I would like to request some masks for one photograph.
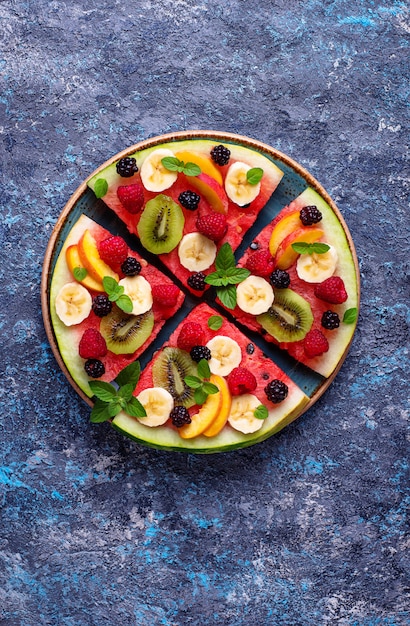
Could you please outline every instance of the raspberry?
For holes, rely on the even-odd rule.
[[[321,323],[322,327],[328,330],[332,330],[339,327],[340,323],[340,319],[338,314],[337,313],[330,310],[328,310],[323,313],[321,320]]]
[[[193,347],[202,343],[204,339],[204,335],[202,327],[199,323],[193,322],[186,322],[181,328],[177,341],[177,345],[180,349],[185,350],[189,352]]]
[[[182,206],[188,210],[193,211],[197,209],[200,200],[200,196],[196,193],[187,189],[186,191],[179,193],[178,200]]]
[[[277,404],[283,401],[287,397],[288,393],[288,386],[282,381],[278,379],[274,379],[269,382],[264,389],[266,395],[269,401],[273,403]]]
[[[105,373],[105,369],[104,365],[100,360],[96,359],[88,359],[85,363],[84,368],[86,372],[90,377],[95,378],[100,378]]]
[[[245,266],[252,274],[257,275],[262,277],[266,277],[271,274],[274,268],[274,261],[272,256],[268,250],[261,249],[256,251],[251,255],[248,258]]]
[[[88,359],[94,359],[105,356],[107,353],[107,348],[106,341],[98,330],[92,328],[88,328],[83,334],[79,343],[79,354],[81,358]]]
[[[121,265],[121,270],[125,276],[134,276],[138,275],[141,271],[142,267],[139,261],[133,257],[127,257]]]
[[[117,172],[121,177],[128,178],[134,175],[138,170],[136,163],[136,159],[132,157],[124,157],[117,162],[116,167]]]
[[[213,241],[217,242],[223,238],[227,230],[227,223],[226,216],[220,213],[212,213],[199,217],[196,222],[196,227],[199,232]]]
[[[92,305],[92,309],[95,314],[99,317],[103,317],[111,312],[112,308],[112,303],[106,294],[98,294],[93,298]]]
[[[197,291],[203,291],[205,288],[205,281],[206,275],[201,272],[197,272],[192,274],[191,274],[187,280],[187,284],[193,289]]]
[[[190,351],[190,355],[193,361],[198,362],[202,360],[202,359],[209,360],[211,359],[211,352],[209,348],[205,346],[199,345],[195,345]]]
[[[348,297],[343,280],[337,276],[332,276],[316,286],[314,290],[315,295],[320,299],[330,303],[336,304],[340,304],[346,301]]]
[[[276,269],[271,274],[269,278],[271,284],[274,288],[283,289],[289,287],[290,283],[290,275],[286,270]]]
[[[186,424],[188,424],[192,421],[188,411],[184,406],[177,405],[171,410],[170,417],[173,425],[179,428]]]
[[[306,335],[303,342],[305,354],[310,358],[318,356],[328,351],[329,347],[328,341],[321,331],[317,329],[312,329]]]
[[[213,161],[217,164],[221,166],[226,165],[229,161],[231,153],[229,149],[223,145],[219,145],[212,148],[210,154]]]
[[[251,392],[255,390],[257,386],[257,381],[255,377],[251,371],[245,368],[241,367],[235,367],[227,377],[227,381],[229,389],[232,395],[235,396]]]
[[[99,243],[98,247],[98,251],[101,258],[104,262],[111,266],[113,264],[120,264],[124,262],[127,257],[128,253],[128,248],[126,243],[121,237],[117,236],[111,236],[104,240]]]
[[[316,208],[318,207],[314,206],[307,206],[303,207],[300,211],[300,220],[304,226],[309,226],[319,222],[322,218],[322,213]]]
[[[152,285],[152,294],[154,302],[158,306],[167,308],[175,306],[177,302],[178,298],[180,292],[178,286],[171,284],[161,284],[157,285]]]
[[[142,208],[144,203],[144,194],[142,185],[136,182],[135,184],[120,186],[117,189],[117,196],[121,203],[127,211],[131,214],[135,214],[139,212]]]

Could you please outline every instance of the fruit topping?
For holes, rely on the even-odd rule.
[[[290,275],[286,270],[276,269],[270,274],[269,280],[272,286],[277,289],[284,289],[289,287],[290,283]]]
[[[314,244],[311,244],[312,250],[321,246],[329,248],[323,252],[315,252],[315,251],[300,255],[297,261],[296,268],[297,273],[300,279],[310,283],[319,283],[325,280],[334,274],[338,259],[337,249],[332,246],[320,244]]]
[[[220,145],[215,146],[210,150],[210,155],[213,161],[218,165],[222,166],[227,165],[230,159],[231,153],[229,149],[225,145],[220,144]]]
[[[277,249],[274,259],[276,267],[280,269],[288,269],[295,263],[299,255],[299,254],[293,247],[294,244],[299,243],[305,243],[307,244],[312,243],[320,239],[324,235],[323,230],[316,228],[302,227],[292,232],[282,240]]]
[[[169,347],[165,347],[160,353],[158,357],[155,361],[152,370],[152,374],[154,385],[166,389],[172,396],[176,405],[181,405],[189,408],[195,404],[194,389],[188,386],[184,380],[189,376],[196,376],[197,372],[197,367],[187,352],[177,348]]]
[[[185,219],[181,207],[169,197],[163,194],[160,194],[147,202],[139,220],[137,228],[142,245],[149,251],[155,254],[160,254],[169,252],[175,248],[181,240],[182,236]]]
[[[330,310],[326,310],[322,315],[321,322],[322,327],[328,330],[332,330],[338,328],[340,324],[340,320],[339,315],[335,312]]]
[[[229,423],[234,429],[246,434],[255,432],[261,428],[263,424],[263,420],[256,417],[255,412],[261,404],[260,400],[253,394],[243,394],[232,398],[231,408],[228,420]]]
[[[134,316],[142,314],[151,309],[153,302],[153,297],[150,283],[141,275],[136,276],[126,277],[119,281],[119,286],[124,288],[124,294],[128,296],[131,300],[133,307],[131,312]]]
[[[93,298],[92,303],[92,309],[95,314],[99,317],[103,317],[111,312],[112,308],[112,303],[108,298],[107,294],[98,294]]]
[[[101,258],[96,241],[87,228],[84,232],[78,243],[78,252],[82,265],[88,272],[91,277],[96,281],[101,283],[104,277],[109,276],[118,281],[118,274],[105,262]]]
[[[321,331],[317,329],[311,329],[307,334],[305,338],[303,343],[305,354],[310,358],[316,357],[321,355],[329,350],[329,345],[328,341]]]
[[[257,275],[257,276],[268,277],[274,269],[274,263],[273,258],[269,251],[270,250],[259,249],[261,250],[256,250],[253,254],[249,256],[246,262],[245,267],[250,270],[251,273]]]
[[[139,183],[133,183],[135,184],[119,186],[117,189],[117,194],[118,198],[123,206],[130,214],[136,214],[140,212],[144,204],[144,193],[143,186]]]
[[[163,283],[165,284],[159,284],[152,286],[152,294],[153,300],[155,304],[165,308],[172,307],[176,305],[180,291],[176,285]]]
[[[194,322],[187,322],[182,326],[178,336],[177,342],[177,346],[181,349],[189,352],[194,346],[201,345],[204,337],[202,326],[198,323]]]
[[[288,386],[282,381],[278,379],[274,379],[267,384],[264,389],[266,396],[271,403],[277,404],[283,401],[287,397],[288,393]]]
[[[143,185],[148,191],[157,192],[163,191],[171,187],[178,177],[178,172],[167,169],[162,162],[163,159],[169,157],[173,158],[174,154],[171,150],[164,148],[159,148],[150,153],[145,159],[141,167],[140,174]]]
[[[192,275],[188,277],[187,282],[188,286],[197,291],[204,291],[206,285],[205,282],[206,275],[202,272],[196,272],[192,274]]]
[[[187,409],[183,406],[178,405],[173,408],[170,414],[170,417],[173,425],[178,428],[191,423],[191,418],[189,413]]]
[[[128,246],[122,238],[118,236],[111,236],[106,239],[102,240],[98,245],[98,250],[100,257],[103,261],[109,265],[115,265],[120,264],[124,262],[128,255]]]
[[[118,174],[122,177],[127,178],[132,177],[138,170],[135,158],[131,157],[125,157],[120,159],[116,165],[116,170]]]
[[[318,210],[316,206],[312,205],[313,206],[307,206],[303,207],[300,211],[300,220],[304,226],[309,226],[317,223],[322,220],[322,213]]]
[[[190,271],[195,272],[200,272],[210,267],[213,263],[216,257],[217,249],[215,244],[212,240],[198,232],[192,232],[183,236],[178,247],[178,254],[181,265]]]
[[[293,342],[303,339],[312,326],[313,320],[312,310],[308,301],[291,289],[282,289],[275,292],[275,300],[268,311],[257,318],[262,327],[273,337],[279,342]]]
[[[104,375],[105,371],[104,364],[98,359],[91,358],[93,359],[88,359],[85,363],[84,368],[88,376],[95,378],[99,378]]]
[[[87,289],[77,282],[70,282],[62,286],[57,295],[55,301],[55,306],[56,312],[61,321],[67,326],[77,325],[87,318],[91,311],[92,307],[92,299],[90,294]]]
[[[223,238],[226,233],[227,229],[227,222],[225,214],[217,213],[214,212],[209,214],[199,217],[196,222],[196,228],[201,234],[215,242],[219,241]]]
[[[195,191],[187,190],[180,193],[178,197],[179,203],[186,209],[191,211],[195,211],[198,207],[200,201],[200,197]]]
[[[198,412],[191,415],[191,423],[184,426],[179,430],[180,436],[184,439],[191,439],[203,433],[212,426],[221,411],[224,395],[221,391],[223,387],[227,387],[225,381],[218,376],[211,375],[209,383],[214,386],[215,386],[216,392],[208,395]]]
[[[270,284],[263,278],[259,276],[251,275],[237,285],[237,304],[242,311],[254,315],[258,315],[266,312],[272,304],[274,300],[274,293]]]
[[[212,373],[221,376],[227,376],[236,367],[238,367],[242,359],[241,349],[239,345],[236,341],[229,337],[221,335],[217,335],[207,342],[207,346],[211,352],[211,358],[209,362],[209,366]]]
[[[257,381],[253,373],[249,369],[242,367],[237,367],[232,370],[227,379],[229,389],[231,394],[234,396],[240,395],[245,393],[249,393],[255,390],[257,386]]]
[[[80,340],[79,345],[79,353],[80,357],[86,359],[104,357],[107,353],[107,347],[106,342],[104,338],[99,331],[93,328],[87,328],[84,332]]]
[[[248,174],[253,168],[243,162],[237,161],[229,167],[225,180],[225,189],[228,197],[239,206],[243,207],[251,203],[260,193],[260,181],[255,184],[249,182]]]
[[[323,282],[317,285],[314,290],[315,295],[320,299],[327,302],[335,304],[340,304],[346,301],[348,297],[343,280],[337,276],[332,276]]]
[[[136,276],[140,273],[142,268],[141,264],[138,260],[133,257],[127,257],[121,265],[121,270],[125,276]]]
[[[151,310],[141,315],[130,315],[115,307],[111,313],[101,319],[100,331],[106,341],[108,349],[115,354],[132,354],[147,340],[153,330],[154,322],[154,316]]]
[[[200,360],[204,359],[208,361],[211,359],[211,351],[207,346],[197,345],[196,345],[191,348],[190,353],[192,360],[199,363]]]
[[[161,387],[152,387],[145,389],[138,394],[137,398],[144,408],[146,413],[146,416],[139,418],[140,422],[146,426],[153,427],[159,426],[165,423],[169,418],[169,416],[174,406],[174,402],[173,398],[169,392]]]

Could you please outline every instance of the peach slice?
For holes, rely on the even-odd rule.
[[[213,178],[207,174],[201,173],[201,175],[186,177],[188,187],[197,191],[206,199],[214,211],[225,214],[228,212],[228,199],[222,186]]]
[[[300,211],[298,210],[290,213],[282,218],[273,228],[269,243],[269,250],[274,257],[278,248],[282,241],[293,232],[301,228],[302,224],[300,220]]]
[[[109,276],[113,278],[117,281],[119,280],[118,274],[111,269],[101,258],[99,254],[97,244],[89,230],[86,230],[78,243],[78,252],[81,263],[87,270],[90,276],[97,282],[101,282],[105,276]]]
[[[208,395],[206,400],[197,413],[191,416],[191,423],[180,428],[178,432],[183,439],[191,439],[201,434],[210,427],[218,415],[221,407],[223,395],[221,391],[222,384],[225,382],[219,375],[211,375],[210,382],[218,386],[219,391],[217,393]]]
[[[292,244],[300,242],[312,243],[319,240],[324,235],[323,230],[316,228],[301,228],[296,230],[290,234],[282,241],[277,250],[274,259],[275,268],[287,270],[297,259],[299,255],[292,247]]]
[[[213,437],[219,433],[225,425],[228,419],[230,412],[232,400],[228,385],[224,378],[214,375],[214,382],[219,388],[221,395],[221,402],[217,416],[211,424],[203,433],[206,437]]]
[[[223,179],[222,175],[220,171],[212,161],[210,157],[203,155],[187,151],[180,151],[175,154],[175,157],[186,163],[190,162],[195,164],[199,166],[202,173],[206,174],[214,179],[222,186],[223,184]]]
[[[79,254],[77,245],[73,244],[67,248],[66,253],[66,260],[68,267],[70,271],[74,277],[74,270],[77,268],[83,269],[82,268],[86,269],[81,262]],[[103,292],[104,290],[103,286],[101,281],[97,281],[89,274],[87,269],[87,274],[82,280],[78,281],[84,286],[89,289],[96,291]]]

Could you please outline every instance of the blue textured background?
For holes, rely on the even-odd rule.
[[[226,625],[233,626],[397,626],[409,623],[409,363],[408,359],[409,247],[409,87],[408,74],[410,22],[409,3],[392,0],[229,0],[98,1],[6,0],[0,1],[0,111],[1,195],[0,251],[2,283],[0,514],[0,622],[2,626],[85,625],[147,626]],[[231,131],[253,137],[280,149],[309,169],[338,203],[355,241],[361,269],[362,305],[359,328],[346,361],[330,389],[310,411],[277,436],[258,446],[230,454],[201,457],[148,450],[125,439],[105,425],[89,425],[89,408],[77,397],[58,369],[44,334],[39,298],[42,261],[50,233],[63,206],[80,183],[107,158],[139,140],[166,132],[195,128]]]

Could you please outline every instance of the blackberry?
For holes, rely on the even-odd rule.
[[[188,424],[192,421],[188,411],[184,406],[177,405],[171,410],[170,417],[173,425],[179,428],[186,424]]]
[[[193,347],[190,351],[190,355],[193,361],[198,362],[202,359],[210,360],[211,358],[211,352],[209,348],[205,346],[198,345]]]
[[[205,281],[206,275],[201,272],[197,272],[190,275],[187,281],[187,284],[193,289],[197,291],[203,291],[205,288]]]
[[[105,368],[103,363],[98,359],[91,358],[86,361],[84,367],[85,370],[88,375],[93,378],[100,378],[105,372]]]
[[[127,276],[134,276],[138,275],[141,271],[141,265],[139,261],[133,257],[127,257],[123,263],[122,262],[121,268],[122,272]]]
[[[229,161],[231,153],[229,149],[223,145],[219,145],[212,148],[210,155],[213,161],[217,164],[221,166],[226,165]]]
[[[289,287],[290,283],[290,276],[288,272],[280,269],[275,269],[271,274],[269,278],[271,285],[276,288],[280,289],[284,289]]]
[[[269,401],[276,404],[281,402],[287,397],[288,393],[288,386],[282,381],[278,379],[273,379],[275,380],[270,381],[264,389],[266,395]]]
[[[300,214],[300,220],[304,226],[309,226],[319,222],[322,218],[322,214],[317,208],[317,207],[313,205],[311,206],[306,206],[301,209]]]
[[[186,191],[179,193],[178,200],[182,206],[188,210],[193,211],[197,209],[200,200],[200,196],[196,193],[187,189]]]
[[[98,317],[103,317],[107,315],[111,312],[112,308],[112,303],[106,294],[99,294],[94,297],[92,303],[92,309]]]
[[[255,349],[255,347],[253,343],[249,343],[246,347],[246,352],[250,355],[252,355],[254,353]]]
[[[322,327],[328,330],[332,330],[339,327],[340,323],[340,319],[338,314],[337,313],[330,310],[328,310],[323,313],[321,320],[321,323]]]
[[[118,174],[122,177],[127,178],[132,177],[138,170],[135,158],[131,157],[124,157],[117,162],[116,166],[116,170]]]

